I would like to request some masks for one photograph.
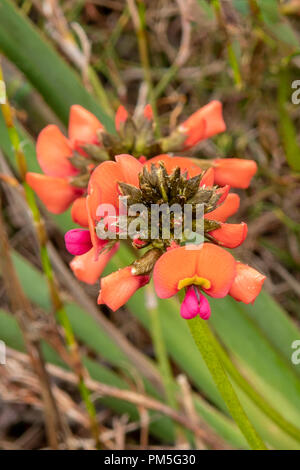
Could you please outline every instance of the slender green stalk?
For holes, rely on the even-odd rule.
[[[101,104],[109,116],[113,116],[113,112],[112,107],[107,96],[104,88],[97,74],[93,68],[93,67],[89,65],[87,69],[87,74],[90,82],[93,88],[95,94]]]
[[[90,393],[85,384],[84,377],[86,373],[80,359],[79,349],[66,311],[60,297],[47,248],[47,233],[37,205],[33,191],[26,182],[27,165],[25,156],[21,146],[19,136],[13,121],[13,113],[8,100],[3,104],[1,104],[1,108],[15,155],[18,168],[24,189],[27,203],[31,212],[39,244],[42,267],[47,280],[51,299],[56,316],[63,328],[65,333],[66,342],[72,358],[74,366],[74,371],[77,375],[79,389],[89,415],[91,428],[97,447],[100,447],[99,440],[99,431],[97,422],[95,418],[96,411],[90,397]],[[3,74],[1,64],[0,65],[0,81],[3,80]]]
[[[188,321],[189,328],[197,346],[210,372],[217,387],[227,406],[230,413],[252,449],[255,450],[267,450],[267,448],[262,440],[252,425],[247,416],[225,371],[217,353],[214,347],[214,343],[211,338],[212,335],[209,328],[208,324],[198,316]]]
[[[156,86],[153,92],[155,100],[156,99],[160,98],[159,97],[164,91],[168,85],[176,75],[179,69],[179,68],[177,64],[173,64],[168,69]]]
[[[213,0],[212,3],[217,21],[220,28],[223,32],[225,36],[227,44],[227,50],[229,63],[232,69],[233,73],[234,81],[237,88],[240,89],[243,85],[242,81],[242,77],[240,72],[238,59],[235,52],[227,27],[222,14],[222,9],[220,0]]]
[[[143,0],[138,0],[138,9],[134,0],[127,0],[129,9],[136,32],[138,43],[140,58],[144,74],[145,81],[147,85],[148,89],[148,95],[150,103],[152,107],[154,120],[155,124],[155,132],[157,137],[161,137],[157,108],[154,93],[153,87],[151,70],[148,52],[148,48],[146,35],[145,12],[145,5]]]
[[[242,80],[237,57],[235,53],[233,44],[230,41],[227,46],[228,55],[228,59],[233,72],[234,81],[237,88],[240,89],[242,86]]]
[[[148,285],[146,292],[146,304],[151,320],[151,331],[154,348],[165,391],[169,406],[176,410],[177,404],[175,396],[174,380],[172,374],[164,339],[160,319],[160,313],[156,304],[157,300],[152,285]]]
[[[289,422],[279,413],[254,389],[252,387],[233,364],[226,352],[215,336],[210,331],[210,338],[215,350],[218,354],[221,361],[228,372],[234,381],[262,411],[266,415],[284,431],[299,442],[300,442],[300,429]]]

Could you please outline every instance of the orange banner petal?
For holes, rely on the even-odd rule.
[[[138,289],[149,282],[149,275],[144,275],[136,276],[131,274],[131,267],[129,266],[112,273],[101,279],[101,288],[98,299],[98,304],[105,304],[114,311],[123,306]]]
[[[248,228],[246,223],[243,222],[239,224],[232,224],[222,223],[220,228],[209,232],[209,233],[219,244],[228,248],[235,248],[241,245],[244,241],[247,235]]]
[[[221,222],[225,222],[228,218],[236,213],[239,207],[240,203],[240,198],[237,194],[233,193],[229,193],[224,202],[220,205],[214,210],[210,212],[205,214],[204,217],[205,218],[209,220],[213,220]]]
[[[239,262],[237,262],[237,270],[235,278],[231,287],[229,293],[235,300],[243,302],[247,304],[254,302],[254,301],[260,292],[263,284],[267,276],[265,276],[253,268],[249,266]]]
[[[55,177],[65,177],[74,175],[78,173],[77,169],[73,167],[69,159],[72,155],[72,148],[67,138],[62,133],[56,125],[47,125],[40,133],[37,139],[36,147],[37,157],[39,163],[44,173],[47,175]]]
[[[71,141],[74,145],[78,144],[89,143],[95,143],[98,141],[97,136],[97,131],[103,129],[103,126],[99,120],[90,112],[81,106],[79,105],[72,105],[70,110],[69,121],[68,134]]]
[[[82,195],[82,190],[70,185],[67,180],[61,178],[57,178],[45,175],[29,172],[26,176],[26,181],[31,188],[33,189],[49,211],[56,214],[60,214],[66,210],[76,198]]]
[[[250,184],[252,178],[255,174],[257,170],[257,166],[256,162],[252,160],[233,158],[227,158],[223,159],[216,159],[213,161],[214,165],[215,175],[215,183],[221,186],[228,184],[235,188],[239,188],[243,189],[247,188]]]

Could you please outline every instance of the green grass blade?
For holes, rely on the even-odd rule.
[[[66,125],[68,121],[69,108],[73,104],[80,104],[95,114],[102,122],[108,130],[113,131],[114,127],[112,119],[108,116],[96,101],[85,89],[81,84],[78,76],[57,53],[51,44],[43,37],[39,31],[28,18],[23,15],[13,4],[13,2],[6,0],[0,1],[0,48],[5,55],[18,67],[41,94],[49,105]]]
[[[297,133],[293,122],[287,109],[288,103],[291,99],[292,90],[291,87],[291,81],[287,67],[280,70],[278,77],[278,110],[279,128],[284,148],[287,161],[291,169],[296,171],[300,171],[300,147],[297,140]]]

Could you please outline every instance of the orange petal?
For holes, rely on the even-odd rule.
[[[236,266],[237,272],[231,287],[229,293],[235,300],[243,302],[247,304],[254,302],[254,301],[260,292],[263,284],[267,276],[265,276],[251,267],[237,261]]]
[[[154,283],[157,294],[160,298],[167,298],[175,295],[178,291],[180,281],[186,280],[192,284],[195,277],[209,281],[211,286],[207,289],[202,289],[209,295],[215,297],[223,297],[227,294],[235,275],[235,260],[231,254],[219,247],[209,243],[205,243],[199,246],[194,245],[192,250],[184,246],[165,252],[159,259],[154,266],[153,277]]]
[[[169,250],[161,256],[154,266],[153,277],[156,293],[161,298],[168,298],[174,295],[178,292],[178,282],[183,279],[191,278],[196,274],[197,250],[188,250],[184,246]]]
[[[232,158],[227,158],[223,159],[217,159],[213,160],[215,172],[215,183],[221,186],[228,184],[235,188],[240,188],[244,189],[249,186],[252,178],[257,170],[257,166],[256,162],[252,160]]]
[[[220,298],[227,295],[236,273],[236,262],[233,256],[229,252],[218,246],[208,243],[204,243],[202,250],[199,250],[199,254],[197,260],[197,276],[208,279],[211,283],[211,287],[208,289],[203,289],[207,294],[213,297]]]
[[[133,185],[137,187],[139,186],[139,180],[138,175],[142,172],[143,166],[136,158],[130,155],[126,154],[122,154],[117,156],[116,154],[115,159],[117,163],[120,167],[123,174],[123,179],[119,181],[124,182]]]
[[[235,248],[241,245],[244,241],[247,235],[248,228],[246,223],[243,222],[239,224],[233,224],[221,223],[221,228],[217,229],[210,232],[209,233],[219,244],[228,248]]]
[[[90,202],[92,209],[91,213],[95,218],[96,214],[96,210],[99,204],[111,204],[118,208],[118,198],[117,183],[123,181],[123,175],[122,168],[116,162],[112,161],[105,161],[96,167],[91,176],[89,183],[88,192],[90,196]]]
[[[224,202],[228,195],[230,190],[230,186],[228,185],[221,187],[216,190],[216,192],[219,196],[219,198],[217,204],[219,205]]]
[[[240,198],[237,194],[233,193],[229,193],[225,201],[214,210],[204,215],[204,218],[209,220],[213,220],[221,222],[226,222],[227,219],[231,216],[236,213],[239,207],[240,203]]]
[[[82,194],[82,190],[70,185],[66,179],[53,177],[35,173],[29,173],[26,174],[26,181],[31,188],[35,191],[46,207],[51,213],[59,214],[67,210],[71,203]]]
[[[40,133],[37,139],[36,147],[37,157],[39,163],[44,173],[49,176],[60,177],[71,176],[78,173],[77,169],[73,167],[69,159],[72,155],[72,151],[71,146],[67,138],[62,133],[56,125],[47,125]]]
[[[117,162],[107,161],[99,165],[92,174],[89,183],[88,189],[87,204],[86,203],[89,227],[91,238],[95,251],[95,257],[97,258],[99,250],[101,247],[101,242],[96,233],[96,222],[105,217],[115,218],[119,211],[119,201],[118,182],[124,181],[124,178],[122,170]]]
[[[86,143],[98,143],[97,135],[97,131],[103,129],[103,126],[99,120],[90,112],[81,106],[79,105],[72,105],[70,111],[68,133],[70,139],[75,146]]]
[[[94,200],[90,199],[97,194],[94,192],[91,197],[89,194],[86,199],[86,203],[88,218],[88,223],[91,239],[93,245],[94,251],[94,259],[97,260],[99,255],[100,249],[101,251],[103,241],[99,239],[96,233],[96,220],[97,216],[96,215],[98,206],[96,196]],[[100,189],[96,186],[94,189],[100,192]]]
[[[112,273],[101,279],[101,288],[98,299],[98,304],[105,304],[114,311],[123,306],[138,289],[149,282],[149,275],[142,275],[136,276],[131,274],[131,267],[129,266]]]
[[[116,244],[111,250],[100,253],[99,258],[95,261],[94,253],[94,249],[89,250],[88,252],[82,255],[74,257],[70,264],[70,266],[74,274],[79,280],[88,284],[94,284],[100,277],[103,271],[107,264],[118,249],[119,245],[120,244]]]
[[[202,171],[200,167],[193,162],[193,161],[186,157],[175,156],[173,157],[167,154],[162,154],[149,159],[145,164],[148,169],[151,169],[151,164],[155,164],[157,166],[160,161],[164,162],[168,175],[178,166],[181,170],[183,172],[187,171],[189,176],[193,177],[197,175]]]
[[[91,212],[95,218],[96,209],[99,204],[111,204],[118,208],[119,202],[118,182],[125,182],[137,186],[139,185],[138,174],[142,171],[143,165],[138,160],[131,156],[123,154],[125,155],[119,155],[115,157],[116,161],[106,161],[100,164],[93,172],[90,179],[88,192],[90,196]]]
[[[117,131],[119,131],[122,123],[126,122],[126,121],[128,117],[128,113],[124,106],[120,105],[117,110],[115,116],[115,126]]]
[[[86,198],[84,197],[78,197],[74,202],[72,206],[71,213],[71,214],[73,221],[83,227],[89,227],[88,218],[86,203]]]
[[[194,120],[184,122],[184,124],[180,125],[179,130],[188,136],[184,142],[183,147],[186,149],[190,148],[196,145],[201,141],[205,139],[205,131],[206,123],[203,118],[199,119],[196,115]],[[190,119],[194,116],[192,116],[188,119]]]
[[[226,126],[222,114],[222,103],[218,101],[214,100],[209,103],[205,106],[201,108],[193,114],[180,126],[189,136],[184,145],[190,147],[204,139],[209,138],[218,133],[226,131]]]
[[[204,186],[208,187],[212,187],[214,184],[214,170],[213,168],[209,168],[204,174],[200,182],[200,186],[202,187]]]

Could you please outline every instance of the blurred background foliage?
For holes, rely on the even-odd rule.
[[[242,204],[236,220],[246,220],[250,230],[246,242],[235,252],[236,256],[268,275],[265,288],[252,307],[228,299],[212,301],[211,325],[242,377],[258,393],[251,397],[238,376],[230,376],[251,421],[270,448],[300,449],[300,432],[295,427],[300,423],[300,366],[291,362],[293,340],[299,339],[300,255],[300,143],[299,139],[300,105],[292,103],[292,82],[300,78],[300,1],[252,0],[169,0],[134,1],[110,0],[28,0],[18,1],[0,0],[0,47],[8,97],[14,109],[17,129],[30,171],[40,171],[36,159],[34,142],[40,130],[49,123],[57,123],[64,131],[71,105],[78,103],[95,113],[109,130],[113,130],[113,114],[121,102],[131,112],[139,113],[149,99],[156,104],[161,129],[166,132],[198,108],[214,98],[223,102],[227,132],[199,145],[192,155],[200,157],[250,157],[258,163],[259,171],[250,188],[240,193]],[[125,307],[114,313],[96,306],[97,286],[87,287],[78,283],[67,268],[69,257],[64,247],[63,233],[73,226],[69,213],[54,217],[41,206],[49,239],[48,249],[68,315],[78,341],[83,362],[91,377],[88,383],[96,409],[101,432],[101,445],[107,448],[143,448],[165,446],[180,448],[248,448],[244,439],[231,419],[183,320],[176,301],[159,301],[157,308],[172,369],[172,386],[176,399],[176,407],[165,405],[161,374],[151,338],[151,322],[153,318],[143,291],[138,292]],[[2,213],[9,238],[14,270],[38,319],[29,327],[43,330],[42,354],[48,364],[57,406],[67,428],[68,439],[61,439],[60,447],[93,448],[87,417],[76,389],[76,378],[63,356],[60,345],[49,336],[52,308],[40,261],[33,226],[25,204],[17,189],[8,184],[7,175],[19,177],[5,121],[0,115],[1,183]],[[10,301],[1,281],[0,337],[8,346],[8,365],[0,367],[0,448],[41,448],[46,446],[39,387],[24,351],[24,340],[11,310]],[[124,266],[131,260],[131,252],[124,247],[113,259],[108,270]],[[138,47],[141,36],[146,40],[148,54],[146,58]],[[141,29],[136,31],[133,11],[138,13]],[[2,278],[6,274],[1,262]],[[272,406],[270,411],[261,400]]]

